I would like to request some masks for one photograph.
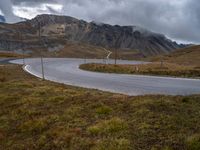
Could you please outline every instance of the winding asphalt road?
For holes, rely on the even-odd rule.
[[[200,80],[196,79],[175,78],[167,77],[161,77],[138,75],[111,74],[103,73],[98,73],[80,70],[79,65],[84,63],[88,63],[94,62],[99,63],[103,63],[103,60],[87,60],[87,62],[83,59],[55,58],[44,58],[44,65],[45,79],[61,83],[82,87],[97,89],[105,91],[108,91],[116,93],[120,93],[130,95],[142,95],[153,94],[176,95],[181,95],[200,94]],[[26,59],[26,63],[25,70],[31,74],[41,78],[42,77],[41,70],[40,59]],[[124,64],[140,64],[143,62],[133,61],[123,61],[121,60],[117,63]],[[22,64],[22,60],[13,60],[12,63]],[[111,59],[109,63],[114,63]]]

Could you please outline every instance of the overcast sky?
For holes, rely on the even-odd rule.
[[[16,22],[19,20],[17,16],[18,16],[30,19],[36,16],[36,15],[45,13],[71,16],[88,21],[94,21],[107,23],[111,24],[128,25],[135,25],[143,27],[155,32],[161,33],[175,40],[183,42],[187,42],[200,43],[200,0],[0,0],[0,14],[2,13],[5,15],[8,22]]]

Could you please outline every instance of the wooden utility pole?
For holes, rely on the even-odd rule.
[[[23,55],[22,58],[23,56],[23,64],[25,67],[25,54],[23,44],[23,37],[22,32],[20,32],[21,36],[20,34],[21,43],[21,47]]]
[[[42,75],[42,79],[45,80],[44,69],[44,64],[43,60],[42,51],[40,50],[41,59],[41,63]],[[39,21],[38,20],[39,28],[38,26],[39,30],[39,43],[41,44],[42,43],[41,40],[41,25]]]
[[[164,64],[163,66],[164,62],[162,57],[161,59],[161,62],[160,67],[163,68]]]
[[[117,63],[117,48],[115,48],[115,66]]]
[[[86,65],[87,60],[86,55],[84,57],[84,62]]]

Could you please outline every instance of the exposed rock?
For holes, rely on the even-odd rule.
[[[74,18],[66,16],[46,15],[40,15],[36,17],[36,18],[15,24],[13,28],[5,25],[2,27],[0,26],[0,34],[17,34],[17,30],[20,30],[25,36],[29,34],[29,40],[31,40],[31,37],[37,36],[40,27],[41,27],[42,35],[47,38],[58,37],[54,42],[54,46],[55,45],[59,45],[60,43],[58,39],[63,39],[68,41],[77,42],[81,42],[93,45],[100,46],[108,48],[123,49],[134,49],[139,50],[142,54],[146,56],[159,54],[168,53],[176,49],[184,47],[184,45],[180,45],[166,38],[164,35],[152,32],[142,28],[135,26],[122,26],[114,25],[114,26],[106,24],[93,22],[88,22]],[[3,38],[0,42],[0,47],[7,47]],[[18,46],[12,46],[13,49]],[[54,47],[51,43],[51,47]],[[4,30],[4,33],[1,30]]]

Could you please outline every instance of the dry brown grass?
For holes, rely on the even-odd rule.
[[[192,46],[187,48],[177,50],[167,55],[145,58],[136,51],[119,51],[118,59],[119,58],[138,59],[142,59],[146,61],[153,61],[154,63],[142,65],[114,65],[94,64],[86,64],[79,67],[86,70],[102,72],[115,73],[135,74],[156,75],[168,76],[183,77],[195,77],[199,78],[200,76],[200,46]],[[163,62],[163,66],[161,65],[161,61]],[[114,52],[112,56],[113,58],[114,56]]]
[[[22,58],[23,56],[23,55],[11,52],[0,52],[0,58]]]
[[[0,67],[0,149],[5,150],[13,150],[17,149],[22,150],[47,150],[51,149],[56,150],[64,149],[77,150],[88,150],[92,149],[97,150],[136,150],[166,149],[197,150],[200,148],[199,140],[200,138],[200,100],[200,95],[186,96],[141,96],[133,97],[122,95],[68,86],[41,80],[31,76],[23,71],[20,66],[12,65]]]
[[[199,78],[200,76],[200,68],[195,66],[190,66],[180,65],[172,63],[163,63],[163,64],[154,62],[156,63],[143,64],[137,65],[115,65],[111,64],[107,65],[103,64],[84,64],[79,67],[82,69],[92,71],[102,72],[113,73],[132,74],[136,74],[155,75],[167,76],[184,77],[195,77]]]
[[[153,58],[151,58],[151,60],[156,61],[164,60],[166,62],[176,63],[176,64],[193,66],[200,67],[200,47],[198,44],[197,46],[193,46],[186,48],[177,50],[167,55],[161,56],[157,56]]]
[[[94,46],[82,43],[77,43],[67,42],[64,47],[65,48],[61,50],[55,53],[55,52],[51,54],[51,55],[59,57],[65,57],[82,58],[99,58],[101,59],[106,57],[107,55],[107,53],[102,47]]]
[[[131,50],[123,49],[116,49],[118,50],[112,49],[108,49],[113,52],[111,56],[110,57],[110,58],[115,59],[115,52],[118,54],[116,55],[117,59],[130,60],[139,60],[144,59],[144,55],[137,50],[133,50],[129,49]]]
[[[104,59],[107,57],[108,53],[105,49],[105,48],[98,46],[90,45],[85,43],[73,42],[67,42],[62,50],[55,52],[50,53],[46,53],[45,55],[53,57],[61,57],[86,58],[95,58]],[[117,55],[118,59],[124,59],[129,60],[138,59],[136,60],[143,58],[143,57],[138,51],[134,50],[117,50]],[[110,56],[110,58],[114,58],[115,56],[115,50],[113,49],[107,49],[113,53]]]

